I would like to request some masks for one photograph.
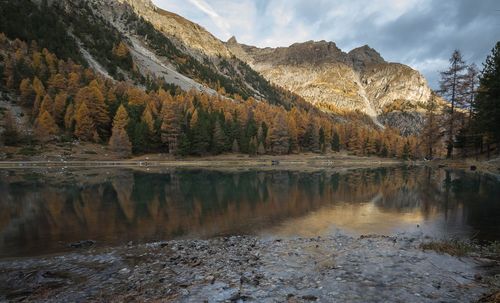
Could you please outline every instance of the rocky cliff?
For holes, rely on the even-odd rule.
[[[225,43],[234,55],[247,62],[267,79],[300,95],[308,101],[324,110],[333,112],[360,111],[376,119],[390,112],[404,111],[421,112],[430,97],[431,91],[424,77],[417,71],[405,65],[386,62],[378,52],[366,45],[346,53],[341,50],[332,42],[321,41],[317,42],[312,41],[294,44],[289,47],[271,48],[258,48],[240,44],[233,38]]]
[[[153,25],[158,30],[162,32],[174,40],[178,46],[198,57],[201,55],[231,57],[232,55],[224,44],[201,26],[186,19],[178,15],[161,9],[155,6],[151,0],[116,0],[122,3],[127,3],[133,8],[135,12]]]

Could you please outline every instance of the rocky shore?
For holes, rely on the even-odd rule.
[[[485,282],[484,260],[471,257],[458,258],[420,249],[421,243],[426,240],[417,236],[401,235],[396,237],[372,236],[352,237],[341,233],[329,237],[284,239],[255,237],[230,237],[207,240],[182,240],[145,244],[103,249],[83,248],[70,254],[24,259],[0,261],[0,301],[51,302],[226,302],[433,302],[475,302],[491,290]]]

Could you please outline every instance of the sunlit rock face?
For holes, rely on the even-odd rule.
[[[417,123],[418,125],[405,125],[404,133],[414,133],[420,129],[423,119],[415,119],[409,120],[404,117],[398,118],[398,114],[411,112],[415,114],[421,114],[431,95],[431,91],[425,78],[417,71],[405,65],[386,62],[377,51],[365,45],[346,53],[339,49],[335,43],[326,41],[298,43],[283,48],[259,48],[240,44],[233,38],[226,43],[234,55],[245,61],[269,80],[298,94],[308,101],[324,110],[339,113],[353,111],[359,111],[391,126],[398,127],[404,122]],[[390,119],[377,119],[388,113],[393,113]]]
[[[232,55],[223,42],[215,37],[201,26],[186,19],[178,15],[161,9],[157,7],[149,0],[117,0],[120,2],[129,4],[137,14],[141,16],[146,20],[153,24],[153,26],[174,40],[178,46],[196,56],[204,55],[213,56],[231,57]]]

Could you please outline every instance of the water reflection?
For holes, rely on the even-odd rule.
[[[108,175],[103,170],[83,176],[76,174],[64,174],[64,182],[23,171],[6,171],[0,178],[0,256],[16,256],[45,253],[63,250],[66,244],[84,239],[93,239],[101,243],[112,244],[125,243],[131,240],[148,241],[187,237],[205,238],[217,235],[246,234],[254,233],[311,236],[327,233],[338,227],[357,233],[392,233],[402,230],[415,229],[418,223],[422,231],[435,235],[469,236],[476,234],[481,239],[500,239],[500,204],[497,200],[500,193],[499,181],[483,175],[422,168],[383,168],[356,170],[345,172],[321,172],[311,173],[287,171],[268,171],[223,172],[202,170],[190,171],[171,171],[152,173],[132,171],[115,171]]]

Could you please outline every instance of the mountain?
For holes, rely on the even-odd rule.
[[[259,48],[238,43],[234,37],[227,42],[222,42],[200,26],[178,15],[159,9],[150,0],[0,0],[0,72],[5,75],[0,81],[0,101],[8,115],[1,115],[3,129],[12,131],[18,121],[28,136],[41,125],[44,140],[64,139],[79,139],[85,142],[110,143],[115,117],[120,107],[120,126],[118,142],[130,140],[133,153],[174,151],[184,155],[202,155],[234,151],[249,153],[293,153],[303,151],[347,150],[358,155],[371,155],[408,157],[410,150],[418,155],[417,135],[424,122],[422,110],[431,94],[425,79],[416,71],[404,65],[386,62],[378,52],[366,45],[345,53],[332,42],[312,41],[279,48]]]
[[[370,116],[375,120],[385,122],[393,127],[396,122],[398,127],[403,127],[405,132],[416,132],[419,127],[413,127],[412,121],[408,121],[407,127],[400,121],[395,121],[396,113],[411,113],[415,114],[422,112],[430,97],[431,91],[424,77],[417,71],[403,64],[386,62],[378,52],[366,45],[352,50],[346,53],[339,49],[335,43],[326,41],[297,43],[288,47],[272,48],[259,48],[238,43],[234,37],[225,43],[235,56],[246,62],[270,81],[302,96],[305,100],[326,111],[337,113],[352,111],[360,111]],[[407,115],[399,115],[404,119]]]

